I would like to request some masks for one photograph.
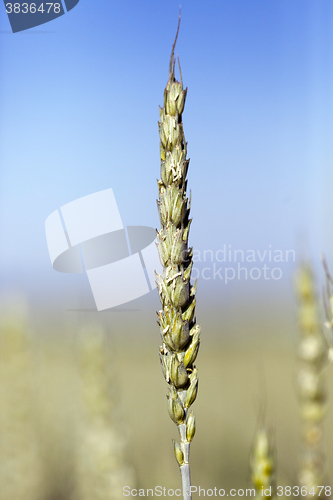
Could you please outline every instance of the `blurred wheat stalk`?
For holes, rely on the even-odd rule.
[[[44,500],[48,499],[67,500],[117,500],[123,497],[123,487],[134,485],[134,472],[126,463],[125,448],[127,436],[119,422],[121,412],[113,390],[117,377],[104,331],[97,324],[81,331],[76,344],[74,332],[31,334],[24,321],[16,311],[0,323],[0,500]]]
[[[299,299],[299,326],[301,334],[298,352],[299,359],[297,377],[301,417],[303,421],[302,438],[302,451],[300,459],[299,478],[299,485],[305,487],[308,499],[318,495],[318,486],[326,485],[326,462],[323,447],[323,420],[327,412],[325,378],[325,369],[327,358],[326,348],[321,333],[318,306],[312,269],[308,264],[303,264],[300,268],[296,278],[296,288]]]
[[[31,337],[27,330],[24,320],[17,311],[16,314],[2,320],[0,327],[0,455],[0,500],[37,500],[42,498],[43,492],[43,479],[42,464],[37,436],[36,415],[36,398],[34,380],[34,361],[32,353]]]
[[[163,310],[158,313],[162,344],[160,348],[160,356],[163,372],[169,388],[168,407],[171,419],[177,424],[180,435],[180,444],[174,443],[175,456],[181,471],[184,499],[191,499],[189,455],[190,444],[195,432],[195,419],[192,413],[188,417],[188,410],[196,398],[198,385],[197,370],[194,365],[199,346],[200,326],[196,325],[194,313],[196,302],[196,287],[190,286],[193,250],[188,248],[189,229],[191,221],[189,217],[190,205],[186,196],[187,183],[186,178],[189,162],[186,158],[187,148],[183,130],[182,117],[187,90],[183,88],[180,66],[179,67],[181,82],[175,79],[175,68],[174,51],[179,30],[180,17],[177,32],[172,49],[169,70],[169,79],[164,92],[164,104],[160,111],[159,133],[160,137],[161,178],[158,182],[159,195],[158,206],[161,228],[157,235],[159,256],[164,269],[163,276],[155,275]]]
[[[79,373],[81,392],[81,401],[83,412],[83,417],[78,428],[77,439],[76,469],[77,481],[77,496],[79,500],[120,500],[123,496],[123,489],[125,485],[133,486],[134,480],[134,471],[126,464],[124,455],[126,440],[126,436],[119,422],[118,402],[115,393],[115,384],[117,377],[104,330],[96,325],[87,327],[79,332]]]

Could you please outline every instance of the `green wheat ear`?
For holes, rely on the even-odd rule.
[[[297,373],[300,413],[303,423],[302,434],[302,450],[299,471],[299,485],[305,488],[307,498],[313,498],[318,496],[320,486],[327,484],[326,479],[326,462],[323,450],[323,420],[327,412],[325,375],[324,371],[327,363],[327,355],[324,340],[321,334],[321,328],[319,318],[318,304],[313,273],[311,267],[307,264],[303,264],[299,269],[296,279],[296,288],[299,299],[299,326],[301,334],[299,342],[298,355],[299,359]]]
[[[169,389],[168,400],[168,408],[171,419],[177,424],[180,435],[180,444],[174,443],[175,456],[181,472],[184,500],[191,500],[189,458],[190,444],[195,432],[195,416],[187,413],[196,398],[198,386],[197,370],[194,364],[200,344],[200,326],[196,325],[195,313],[196,297],[196,283],[194,287],[190,284],[193,249],[188,247],[189,230],[191,221],[190,216],[190,203],[187,197],[187,182],[186,177],[189,164],[182,120],[187,90],[183,88],[179,59],[180,82],[175,79],[175,67],[174,52],[179,30],[180,18],[170,58],[169,79],[164,92],[164,103],[160,111],[159,133],[160,137],[161,178],[158,182],[159,200],[157,201],[161,227],[157,234],[159,256],[163,267],[163,276],[156,274],[156,281],[162,306],[158,314],[162,343],[160,350],[160,357],[163,373]]]

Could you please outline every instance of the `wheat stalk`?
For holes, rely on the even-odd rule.
[[[164,104],[160,111],[159,133],[160,137],[161,178],[158,182],[159,200],[157,201],[161,227],[157,234],[159,256],[163,267],[163,276],[155,274],[162,307],[158,313],[162,344],[160,348],[160,358],[164,376],[169,388],[168,401],[168,408],[171,419],[177,424],[180,436],[180,444],[174,441],[174,452],[181,471],[184,500],[191,499],[190,467],[189,462],[190,443],[195,433],[195,418],[193,414],[188,415],[188,410],[196,398],[198,386],[197,370],[194,365],[200,342],[200,326],[196,324],[194,313],[196,302],[196,284],[192,288],[190,282],[193,250],[188,247],[189,230],[191,221],[189,217],[190,205],[186,193],[187,183],[186,178],[189,162],[186,158],[187,150],[183,129],[182,117],[187,91],[183,86],[179,59],[180,82],[175,79],[175,68],[174,51],[179,31],[180,17],[170,59],[169,79],[164,92]]]
[[[296,286],[299,298],[299,326],[301,333],[299,345],[299,359],[297,376],[300,405],[300,413],[303,421],[302,438],[302,451],[299,472],[299,484],[306,492],[308,498],[313,498],[319,491],[317,487],[325,484],[325,456],[323,450],[323,420],[327,412],[324,370],[327,359],[325,345],[321,333],[317,300],[313,273],[309,265],[303,264],[298,273],[296,281]]]
[[[256,499],[265,498],[269,500],[275,496],[275,465],[274,446],[272,432],[269,432],[264,425],[261,425],[255,434],[250,461],[251,478],[256,492]]]
[[[39,331],[36,341],[37,354],[36,377],[38,396],[38,410],[37,421],[39,436],[41,443],[43,465],[44,471],[45,499],[73,500],[74,486],[74,469],[75,431],[77,427],[77,398],[78,392],[76,382],[74,342],[75,335],[70,324],[68,330],[63,324],[54,329],[50,330],[49,322]]]
[[[34,382],[34,362],[31,335],[17,309],[10,318],[1,321],[0,330],[0,397],[1,401],[0,414],[0,453],[1,457],[0,466],[0,500],[36,500],[43,497],[43,469],[41,460],[36,422],[36,398]]]
[[[115,396],[116,380],[116,370],[112,361],[110,354],[105,331],[97,325],[86,326],[80,330],[79,347],[79,375],[83,413],[78,426],[78,434],[76,460],[77,486],[77,497],[81,500],[118,500],[123,498],[123,485],[134,485],[134,472],[126,463],[125,456],[126,436],[121,427],[117,415],[118,403]]]
[[[324,340],[326,344],[327,350],[327,356],[329,361],[333,363],[333,279],[329,272],[328,266],[323,255],[322,257],[322,261],[326,277],[326,294],[324,290],[323,295],[325,312],[326,320],[324,324],[325,330]]]

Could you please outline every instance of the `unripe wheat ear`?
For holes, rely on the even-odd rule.
[[[180,20],[179,16],[178,28],[172,49],[169,68],[169,79],[164,92],[164,103],[160,111],[159,133],[160,137],[161,178],[158,182],[159,198],[157,202],[161,228],[157,233],[158,249],[163,271],[163,276],[156,274],[156,281],[163,309],[157,313],[162,341],[160,349],[160,358],[163,372],[169,391],[167,398],[170,417],[177,424],[180,436],[180,444],[174,442],[175,456],[181,472],[184,500],[191,499],[190,467],[189,462],[190,443],[195,434],[195,416],[188,411],[196,398],[198,387],[197,369],[194,364],[200,344],[200,326],[196,324],[195,313],[196,297],[196,285],[191,287],[191,277],[193,249],[188,247],[189,230],[191,221],[189,216],[190,206],[186,191],[187,185],[186,177],[188,169],[187,148],[183,128],[182,117],[187,91],[183,86],[179,60],[180,82],[176,80],[174,52],[179,30]]]

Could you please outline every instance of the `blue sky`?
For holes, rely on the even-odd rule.
[[[238,249],[295,249],[297,256],[312,255],[316,260],[321,250],[333,259],[332,203],[331,199],[333,147],[331,138],[333,130],[333,5],[329,0],[215,0],[203,2],[184,0],[182,4],[182,22],[176,50],[181,60],[184,83],[189,89],[183,120],[190,158],[189,183],[193,198],[191,244],[200,251],[211,249],[215,252],[226,244]],[[34,295],[64,289],[74,276],[64,277],[52,269],[46,246],[44,223],[49,214],[64,204],[102,189],[113,188],[124,224],[158,226],[156,207],[156,179],[159,175],[158,107],[162,102],[171,48],[177,26],[179,3],[172,0],[109,2],[81,0],[73,10],[52,22],[21,33],[11,34],[4,6],[0,4],[0,162],[0,271],[1,291],[17,290]],[[290,267],[279,290],[290,285]],[[260,279],[255,290],[265,290],[266,283]]]

